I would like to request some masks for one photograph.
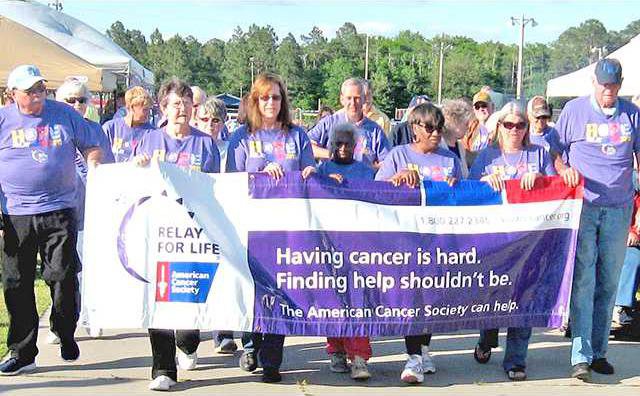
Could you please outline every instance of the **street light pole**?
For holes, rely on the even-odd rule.
[[[440,43],[439,66],[438,83],[437,103],[441,105],[442,101],[443,76],[444,52],[445,50],[451,48],[450,44],[445,46],[444,41],[444,34],[443,32],[442,37]]]
[[[532,18],[525,18],[524,13],[521,18],[511,17],[511,22],[512,26],[520,25],[520,40],[518,58],[517,83],[516,93],[517,99],[523,102],[524,98],[523,89],[523,60],[524,40],[525,28],[528,23],[533,27],[537,26],[537,22]]]
[[[366,38],[365,57],[365,71],[364,76],[365,80],[368,80],[368,76],[369,74],[368,70],[369,66],[369,36],[367,33]]]
[[[250,57],[250,61],[251,75],[251,79],[252,85],[254,82],[254,57]]]

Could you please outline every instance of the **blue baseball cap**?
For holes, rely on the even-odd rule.
[[[611,58],[605,58],[598,61],[595,67],[595,75],[597,80],[599,84],[622,84],[622,68],[620,63],[617,59]]]
[[[7,88],[12,89],[26,90],[30,88],[35,84],[40,81],[47,81],[42,75],[39,69],[34,65],[19,65],[9,74],[7,82]]]

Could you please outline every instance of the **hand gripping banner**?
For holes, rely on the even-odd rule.
[[[304,181],[298,172],[289,174],[277,182],[265,174],[204,174],[161,163],[145,169],[126,164],[101,166],[89,177],[84,241],[83,322],[102,328],[190,328],[265,332],[291,335],[364,336],[404,335],[509,326],[559,327],[566,316],[582,201],[582,186],[567,188],[560,178],[540,178],[532,191],[522,191],[517,181],[507,181],[505,191],[495,192],[484,182],[462,181],[452,188],[441,182],[424,182],[419,188],[393,187],[390,183],[346,180],[342,183],[315,175]]]

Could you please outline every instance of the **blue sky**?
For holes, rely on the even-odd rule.
[[[252,23],[273,26],[280,39],[291,31],[298,40],[300,35],[309,32],[314,25],[320,27],[327,37],[333,37],[337,28],[347,21],[353,22],[360,32],[393,37],[399,30],[417,31],[428,37],[442,33],[467,36],[479,41],[493,40],[508,43],[518,42],[519,29],[510,25],[509,17],[523,15],[535,18],[538,26],[526,30],[526,41],[549,43],[566,29],[591,18],[599,19],[608,30],[621,30],[631,22],[640,18],[640,3],[636,0],[614,0],[516,1],[487,0],[443,1],[317,0],[313,1],[305,0],[240,0],[236,1],[196,0],[169,1],[161,0],[63,0],[64,12],[86,22],[103,33],[116,20],[121,20],[128,29],[140,29],[147,37],[157,26],[165,37],[178,33],[184,36],[192,35],[202,41],[214,38],[227,40],[236,26],[246,29]]]

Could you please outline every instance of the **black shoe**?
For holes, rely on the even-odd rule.
[[[60,348],[61,356],[64,361],[71,362],[76,360],[79,358],[80,352],[78,345],[74,339],[68,340],[61,340]]]
[[[0,375],[5,376],[11,376],[33,371],[37,368],[34,360],[28,361],[21,361],[13,357],[0,364]]]
[[[256,356],[254,352],[244,352],[240,358],[239,363],[240,368],[245,371],[250,372],[252,372],[256,370],[257,366],[257,361]]]
[[[610,375],[614,374],[614,367],[608,362],[606,358],[600,358],[593,360],[593,361],[590,366],[593,371],[600,374]]]
[[[264,368],[263,371],[262,381],[266,383],[276,383],[281,381],[282,377],[279,371],[279,369],[275,368]]]
[[[590,366],[586,363],[579,363],[577,364],[572,366],[571,375],[572,378],[576,378],[586,382],[589,382],[591,379],[591,370]]]

